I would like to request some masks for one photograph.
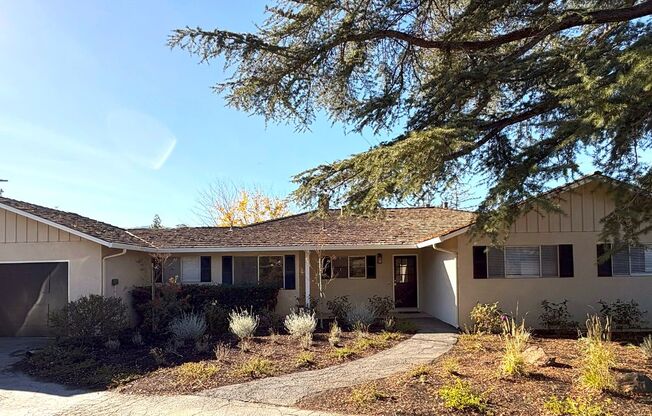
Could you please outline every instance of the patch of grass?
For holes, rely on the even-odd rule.
[[[394,341],[398,341],[402,339],[403,335],[397,332],[387,331],[383,331],[375,336],[384,341],[387,342]]]
[[[449,382],[443,386],[438,391],[438,395],[443,402],[444,407],[451,409],[462,411],[472,410],[484,414],[488,412],[489,408],[484,394],[476,393],[468,382],[463,381],[456,377],[452,382]]]
[[[416,333],[418,329],[416,325],[412,322],[407,320],[397,320],[394,325],[394,331],[399,333],[406,334],[412,334]]]
[[[219,373],[220,369],[218,365],[211,363],[202,361],[200,362],[187,362],[176,367],[172,370],[174,375],[176,378],[176,384],[181,384],[195,386],[203,384]]]
[[[644,355],[648,360],[652,360],[652,335],[649,335],[644,338],[642,344],[641,342],[640,348]]]
[[[481,340],[482,336],[481,334],[465,332],[465,333],[460,334],[458,338],[458,342],[462,348],[466,351],[473,352],[480,351],[485,349],[483,344]]]
[[[370,384],[357,387],[352,389],[350,394],[349,401],[357,407],[360,408],[364,408],[368,407],[381,400],[385,400],[389,398],[389,395],[379,390],[376,384]]]
[[[355,355],[356,351],[350,347],[343,347],[341,348],[334,348],[332,352],[330,354],[331,357],[336,358],[340,360],[342,360],[350,358],[354,355]]]
[[[296,367],[300,368],[303,367],[309,367],[315,364],[315,352],[303,351],[297,355],[296,362]]]
[[[356,339],[351,348],[355,351],[360,353],[365,351],[369,349],[382,349],[388,347],[388,341],[379,336],[373,335],[368,335],[365,337],[361,337]]]
[[[610,412],[605,408],[611,403],[607,400],[604,404],[594,402],[593,400],[586,398],[577,400],[570,397],[560,399],[555,396],[553,396],[544,403],[544,408],[549,415],[556,416],[608,416]]]
[[[446,358],[441,364],[442,368],[446,374],[451,375],[458,375],[459,373],[459,362],[457,359],[453,358]]]
[[[429,366],[425,365],[421,365],[413,368],[408,372],[409,377],[414,378],[419,378],[423,376],[427,376],[431,373],[431,369]]]
[[[581,346],[581,372],[580,381],[582,385],[590,389],[600,391],[613,389],[615,385],[615,379],[611,369],[616,364],[614,354],[612,349],[608,342],[589,338],[584,338],[579,341]]]
[[[253,357],[240,365],[239,367],[234,370],[234,374],[241,377],[260,378],[268,376],[272,376],[276,372],[275,368],[273,364],[270,360],[258,357]]]

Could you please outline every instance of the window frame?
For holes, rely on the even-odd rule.
[[[632,269],[631,250],[632,246],[628,245],[622,250],[626,250],[627,254],[628,270],[628,274],[615,274],[614,271],[614,253],[610,256],[611,276],[598,276],[600,277],[615,278],[646,277],[652,277],[652,271],[648,272],[639,272],[633,273]],[[643,248],[643,254],[645,257],[645,252],[648,251],[652,252],[652,243],[642,243],[641,246],[634,246],[634,248]],[[598,241],[596,245],[608,245],[613,248],[613,242]]]
[[[348,279],[355,280],[360,280],[367,279],[367,263],[366,255],[355,255],[353,256],[347,256],[347,262],[348,274],[347,272]],[[353,258],[362,259],[362,260],[364,264],[364,276],[360,277],[355,277],[351,276],[351,259]]]
[[[333,257],[332,255],[328,255],[320,256],[319,259],[320,274],[322,280],[341,279],[360,280],[377,278],[378,269],[376,266],[376,277],[369,277],[368,265],[367,261],[368,257],[374,257],[374,261],[377,265],[377,254],[371,255],[356,255],[346,256],[347,265],[346,268],[346,276],[342,277],[335,277],[335,267]],[[350,258],[360,258],[364,259],[364,277],[352,277],[351,275]],[[323,261],[328,258],[330,262],[330,275],[324,273]],[[343,259],[345,256],[335,256]]]
[[[504,275],[499,277],[493,276],[489,276],[488,269],[489,271],[489,251],[490,247],[489,245],[485,251],[485,259],[487,266],[487,279],[499,279],[503,278],[508,279],[535,279],[550,278],[554,279],[561,278],[560,274],[559,259],[560,254],[559,249],[560,244],[539,244],[537,245],[509,245],[500,246],[503,256],[503,271]],[[519,275],[507,274],[507,252],[509,248],[534,248],[535,246],[538,250],[538,263],[539,275]],[[543,267],[542,262],[542,246],[555,246],[557,251],[556,255],[557,263],[557,275],[544,276],[542,271]]]
[[[296,254],[267,254],[269,255],[241,256],[231,255],[232,259],[232,280],[231,285],[237,285],[236,274],[236,265],[235,258],[240,257],[255,257],[257,266],[256,267],[257,270],[256,275],[256,284],[260,286],[260,257],[281,257],[282,259],[281,265],[282,269],[282,286],[278,289],[283,290],[297,290],[295,284],[295,289],[286,289],[286,261],[285,259],[286,255],[294,255],[296,260]],[[298,264],[295,259],[295,280],[298,276],[296,268],[296,264]]]

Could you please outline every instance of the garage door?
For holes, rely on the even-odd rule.
[[[48,314],[63,307],[68,299],[68,262],[51,262],[49,263],[0,263],[0,336],[44,336],[51,335],[48,325]]]

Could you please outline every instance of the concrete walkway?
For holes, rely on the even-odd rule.
[[[221,387],[200,393],[209,397],[286,406],[292,406],[305,397],[331,389],[351,386],[383,378],[398,373],[406,371],[415,366],[429,363],[450,349],[457,340],[457,333],[453,328],[432,318],[419,318],[411,320],[420,327],[420,332],[391,348],[368,357],[322,369],[297,373],[257,380],[245,383]]]

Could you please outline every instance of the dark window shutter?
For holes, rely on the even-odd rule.
[[[288,290],[294,290],[296,287],[296,278],[295,259],[295,255],[285,255],[285,277],[284,288]]]
[[[209,256],[201,256],[200,263],[200,278],[201,282],[211,282],[211,257]]]
[[[233,256],[222,256],[222,285],[233,285]]]
[[[612,276],[612,261],[611,256],[602,263],[599,262],[600,257],[604,255],[611,248],[609,244],[597,244],[597,255],[598,263],[597,268],[598,266],[598,276]]]
[[[487,278],[487,265],[486,246],[473,246],[473,279],[483,279]]]
[[[559,277],[573,277],[574,275],[573,244],[563,244],[558,246],[559,259]]]
[[[375,255],[366,256],[366,258],[367,278],[374,279],[376,278],[376,257]]]

